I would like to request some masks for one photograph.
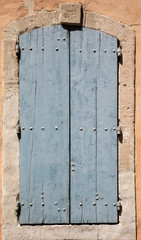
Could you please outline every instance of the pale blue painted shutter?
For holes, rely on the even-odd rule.
[[[21,128],[20,151],[20,195],[21,209],[20,222],[21,224],[90,223],[117,223],[118,219],[116,206],[117,200],[117,137],[116,133],[117,121],[117,39],[111,36],[92,29],[82,28],[83,29],[73,28],[69,31],[60,26],[53,26],[31,31],[20,36],[20,43],[21,55],[19,71],[20,79],[20,122]]]
[[[21,57],[19,65],[20,79],[20,122],[21,128],[20,151],[20,196],[21,208],[20,223],[23,224],[69,223],[69,44],[68,31],[61,26],[51,26],[29,32],[21,35],[19,41],[20,41]]]
[[[79,30],[74,28],[70,33],[70,70],[71,92],[71,199],[71,223],[113,223],[117,222],[117,210],[116,206],[117,200],[117,138],[116,131],[112,129],[117,128],[117,56],[116,52],[117,46],[117,39],[109,35],[95,30],[84,28]]]

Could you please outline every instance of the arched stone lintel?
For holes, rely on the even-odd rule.
[[[133,29],[124,24],[109,17],[105,16],[99,14],[86,11],[83,11],[82,5],[80,4],[71,4],[61,3],[57,9],[55,11],[49,12],[44,9],[36,14],[22,18],[13,22],[8,25],[4,32],[4,36],[7,35],[11,35],[16,37],[20,34],[25,32],[30,31],[36,28],[39,28],[51,25],[63,24],[70,25],[76,25],[96,29],[111,35],[117,38],[121,41],[124,39],[128,38],[129,34],[132,36],[131,42],[134,37],[134,33]],[[126,34],[128,31],[128,36]]]

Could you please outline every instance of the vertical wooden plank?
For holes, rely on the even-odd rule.
[[[29,196],[30,200],[30,203],[34,204],[30,207],[30,214],[29,223],[33,223],[36,224],[40,223],[44,223],[44,206],[41,205],[44,204],[44,196],[42,192],[42,188],[43,182],[42,180],[43,168],[45,168],[45,158],[43,158],[45,150],[44,145],[44,140],[42,137],[42,128],[41,130],[42,124],[41,126],[42,115],[43,115],[41,111],[42,107],[43,81],[44,83],[43,66],[43,61],[42,44],[44,40],[44,37],[42,33],[43,33],[44,29],[41,28],[34,31],[32,31],[32,36],[36,35],[36,40],[35,45],[33,42],[32,45],[32,53],[34,54],[35,68],[35,94],[34,105],[34,110],[33,131],[32,129],[33,138],[32,161],[30,173],[30,192]]]
[[[26,217],[25,204],[22,207],[20,222],[23,223],[35,224],[46,223],[67,223],[69,220],[69,126],[68,128],[69,120],[69,54],[68,44],[69,46],[68,32],[61,26],[54,26],[36,30],[29,33],[32,37],[32,57],[29,65],[29,58],[25,59],[27,72],[29,72],[28,76],[24,78],[24,85],[21,77],[20,90],[21,91],[20,102],[24,102],[20,106],[21,110],[20,121],[21,125],[25,125],[25,117],[27,120],[27,126],[22,132],[20,144],[20,189],[24,188],[26,189],[20,192],[20,200],[28,203],[28,218]],[[28,146],[24,154],[23,145]],[[23,66],[22,63],[22,54],[21,57],[21,70]],[[24,162],[26,162],[26,168],[23,169]],[[22,44],[22,39],[25,35],[21,36],[21,46]],[[27,133],[27,138],[23,137],[25,133]],[[32,139],[31,143],[29,136],[32,135]],[[23,111],[22,105],[27,109]],[[33,92],[33,98],[29,91]],[[32,126],[33,130],[28,130]],[[28,180],[26,177],[28,172]],[[31,202],[33,206],[29,206]],[[26,98],[28,94],[28,100]],[[28,131],[25,131],[27,127]],[[25,49],[27,44],[26,42]]]
[[[116,223],[118,219],[117,218],[117,210],[116,206],[117,198],[117,138],[116,131],[113,129],[117,127],[117,55],[116,51],[117,47],[117,39],[111,36],[104,33],[99,33],[99,64],[98,69],[99,73],[97,85],[97,199],[97,223]]]
[[[99,32],[95,30],[85,28],[81,29],[73,28],[70,32],[70,67],[71,95],[71,223],[93,223],[97,222],[96,211],[96,184],[96,164],[97,166],[96,151],[97,146],[96,139],[96,134],[97,116],[96,109],[97,101],[96,97],[97,83],[97,72],[98,60]]]
[[[20,151],[20,194],[21,208],[20,223],[25,223],[25,224],[29,223],[30,213],[30,190],[31,172],[32,162],[33,140],[33,132],[29,130],[31,126],[34,127],[33,124],[35,116],[35,91],[36,85],[35,78],[36,66],[35,61],[36,57],[34,53],[31,48],[31,44],[35,46],[36,42],[36,30],[33,36],[32,32],[21,35],[19,39],[21,51],[21,59],[19,63],[19,79],[20,85],[19,83],[20,99],[20,122],[21,128]]]
[[[44,86],[43,95],[46,97],[42,100],[44,116],[43,120],[46,125],[46,130],[45,145],[47,161],[46,162],[46,171],[44,170],[43,178],[44,180],[44,193],[46,201],[45,208],[45,216],[44,223],[69,223],[69,36],[68,31],[61,26],[52,26],[44,29],[44,40],[45,38],[44,47],[45,48],[44,55]]]

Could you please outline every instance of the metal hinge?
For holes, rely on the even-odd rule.
[[[121,211],[121,206],[122,208],[121,202],[118,201],[117,204],[117,211]]]
[[[121,135],[122,131],[121,132],[121,127],[119,125],[116,129],[116,131],[117,135]]]
[[[117,56],[120,57],[122,56],[122,51],[121,47],[118,47],[117,50]]]
[[[21,132],[21,130],[20,125],[17,125],[16,128],[17,134],[20,134]]]
[[[16,130],[19,140],[21,136],[21,129],[20,125],[17,125],[16,128]]]
[[[16,215],[19,219],[21,209],[21,205],[19,201],[17,203],[16,201],[16,205],[15,212],[16,210]]]
[[[16,45],[16,55],[19,61],[20,57],[20,48],[18,42]]]

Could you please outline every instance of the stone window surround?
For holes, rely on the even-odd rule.
[[[134,62],[135,56],[135,38],[134,31],[129,27],[119,22],[107,17],[91,12],[83,11],[83,20],[81,17],[82,12],[80,4],[61,4],[54,12],[48,12],[44,10],[33,15],[22,18],[13,22],[8,25],[3,34],[3,94],[3,190],[2,197],[3,219],[3,240],[24,239],[32,240],[59,239],[97,239],[105,240],[136,239],[135,204],[134,153],[134,96],[135,92],[134,87],[134,74],[135,66]],[[122,57],[119,62],[119,90],[118,110],[119,124],[122,129],[122,136],[118,141],[118,171],[119,199],[122,203],[122,210],[119,217],[119,223],[117,224],[68,225],[20,226],[15,213],[16,201],[18,200],[19,188],[19,141],[16,132],[16,128],[19,118],[19,91],[18,62],[16,54],[16,44],[18,41],[18,36],[22,33],[38,28],[53,25],[62,24],[60,23],[81,25],[88,28],[92,28],[109,34],[117,38],[122,49]],[[62,11],[68,12],[68,8],[72,8],[68,15]],[[80,17],[75,17],[80,13]]]

